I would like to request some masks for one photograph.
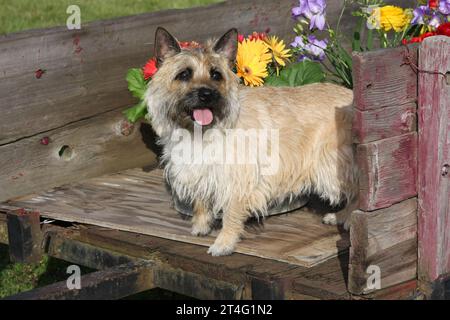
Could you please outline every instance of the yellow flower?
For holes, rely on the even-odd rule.
[[[405,27],[409,24],[410,20],[410,15],[405,12],[402,8],[390,5],[380,7],[380,20],[381,28],[386,32],[392,29],[396,32],[400,32],[404,30]]]
[[[288,59],[288,58],[292,56],[290,49],[286,49],[286,47],[283,41],[284,40],[280,40],[275,36],[270,36],[265,39],[265,43],[268,47],[272,53],[273,57],[275,60],[277,64],[277,71],[278,69],[278,65],[281,66],[285,66]]]
[[[246,39],[238,44],[237,60],[236,64],[237,68],[237,75],[243,79],[246,86],[259,86],[263,84],[263,79],[268,76],[267,65],[271,62],[272,57],[266,44],[261,40],[251,40]]]

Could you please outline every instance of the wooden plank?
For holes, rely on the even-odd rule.
[[[8,300],[104,300],[119,299],[154,288],[153,275],[153,263],[145,261],[132,263],[116,266],[109,269],[88,274],[81,277],[81,289],[69,289],[66,281],[63,281],[5,298]]]
[[[285,271],[304,268],[288,264],[241,254],[234,254],[230,256],[213,258],[205,252],[204,247],[150,236],[96,227],[84,227],[77,230],[62,230],[58,227],[50,226],[51,230],[58,228],[58,232],[51,232],[49,249],[48,254],[54,257],[94,268],[98,267],[102,268],[107,267],[119,260],[131,258],[147,259],[162,262],[169,268],[186,271],[188,279],[194,275],[203,277],[210,283],[217,282],[219,287],[223,287],[224,281],[233,285],[235,294],[234,298],[242,297],[247,299],[254,298],[255,294],[251,290],[248,274],[251,270],[257,270],[258,276],[252,274],[251,279],[259,279],[263,280]],[[168,289],[175,292],[187,294],[183,288],[179,286]],[[205,289],[198,293],[203,295],[207,287],[202,285]],[[242,284],[245,284],[245,290],[241,290]],[[211,296],[216,296],[220,293],[212,294]]]
[[[40,228],[40,216],[38,212],[19,209],[20,210],[10,211],[7,214],[7,222],[10,258],[12,262],[29,263],[38,263],[42,256],[42,236]]]
[[[67,229],[52,225],[45,225],[48,255],[77,264],[100,269],[109,268],[118,263],[122,264],[138,259],[153,260],[156,264],[155,268],[159,266],[163,273],[161,283],[154,279],[156,285],[172,291],[189,295],[198,298],[208,298],[224,296],[234,299],[242,298],[249,299],[260,299],[266,297],[289,299],[296,297],[301,297],[305,299],[321,299],[334,297],[345,298],[341,295],[337,296],[337,288],[343,288],[345,294],[345,278],[342,274],[343,261],[349,261],[344,256],[344,260],[334,258],[321,265],[308,269],[271,260],[239,254],[223,257],[210,257],[201,246],[138,234],[97,227],[80,225],[76,228]],[[297,291],[292,284],[296,278],[299,282],[301,278],[307,279],[310,296],[300,293],[306,290]],[[188,283],[195,280],[197,286],[204,289],[192,290],[193,285]],[[179,281],[168,281],[179,276],[183,278]],[[185,290],[191,290],[190,294]]]
[[[184,270],[169,268],[165,265],[158,265],[154,270],[154,282],[157,287],[202,300],[240,300],[243,296],[244,285],[232,284],[228,282],[213,280],[195,273],[185,272]]]
[[[357,146],[357,161],[360,172],[359,185],[359,207],[361,210],[368,211],[384,208],[416,195],[417,159],[417,133],[413,132],[404,135],[377,141],[366,144],[361,144]]]
[[[360,53],[358,52],[353,53],[353,72],[354,94],[354,104],[357,109],[363,111],[409,104],[416,102],[417,98],[417,76],[413,67],[405,63],[405,55],[410,54],[409,62],[417,65],[417,46],[409,46],[408,49],[404,46],[398,48]]]
[[[294,281],[293,288],[293,292],[297,294],[299,293],[306,296],[319,297],[322,299],[349,299],[349,294],[347,288],[348,275],[349,255],[347,254],[343,254],[336,258],[325,262],[313,269],[309,269],[302,272],[297,275]]]
[[[195,237],[190,234],[191,223],[171,208],[171,200],[164,183],[161,170],[145,172],[140,169],[133,169],[120,173],[89,179],[83,182],[61,187],[45,193],[9,202],[3,208],[16,206],[37,209],[46,217],[66,221],[72,221],[145,234],[206,246],[212,245],[217,233],[217,229],[209,237]],[[340,252],[346,251],[349,245],[348,234],[339,232],[337,227],[322,224],[320,216],[306,211],[298,211],[281,216],[273,216],[266,219],[262,225],[255,221],[247,225],[245,238],[237,246],[237,252],[290,263],[302,266],[311,267],[335,256]]]
[[[421,280],[431,282],[443,275],[450,273],[450,156],[450,86],[444,75],[447,74],[448,80],[450,68],[450,39],[446,37],[434,37],[425,41],[420,50],[420,69],[424,71],[419,74],[419,170],[418,178],[419,206],[419,276]]]
[[[9,244],[8,233],[7,223],[6,214],[3,214],[1,211],[0,214],[0,243],[3,244]]]
[[[415,297],[417,288],[417,281],[418,280],[414,279],[391,287],[374,292],[363,297],[365,298],[379,300],[410,300]]]
[[[412,104],[409,104],[365,111],[354,109],[353,131],[354,143],[362,144],[393,137],[412,132],[417,131],[417,118],[416,103]]]
[[[350,256],[349,273],[349,291],[355,294],[366,294],[375,290],[368,289],[367,282],[371,274],[367,272],[369,266],[376,266],[380,268],[381,274],[381,290],[388,287],[416,278],[417,248],[417,199],[413,198],[387,208],[371,212],[356,211],[352,213],[352,222]]]
[[[156,155],[147,147],[147,143],[153,143],[154,138],[144,125],[139,124],[124,134],[119,129],[123,122],[123,117],[120,111],[114,111],[93,118],[81,121],[68,126],[18,141],[12,144],[0,146],[0,202],[16,197],[51,188],[62,184],[105,173],[113,172],[129,168],[156,164]],[[42,143],[45,138],[48,143]]]
[[[333,298],[345,298],[346,288],[346,272],[349,258],[344,254],[342,258],[333,258],[320,265],[310,268],[305,268],[276,261],[240,254],[223,257],[212,257],[207,254],[203,247],[195,245],[144,235],[96,227],[87,227],[81,226],[77,229],[66,230],[50,225],[48,229],[57,231],[51,233],[49,255],[65,260],[69,257],[71,262],[88,266],[92,268],[99,266],[108,267],[105,262],[110,261],[118,261],[119,257],[124,260],[129,256],[163,262],[169,268],[178,269],[188,273],[194,274],[221,282],[234,283],[237,289],[245,284],[242,293],[242,297],[248,299],[274,298],[291,299],[305,293],[303,298],[316,299]],[[98,257],[105,257],[104,262],[99,262]],[[178,289],[171,288],[176,292],[185,292]],[[64,242],[73,244],[59,245]],[[109,256],[121,255],[114,258]]]
[[[164,11],[98,22],[83,24],[81,30],[68,30],[64,27],[42,30],[29,31],[0,37],[0,111],[2,115],[0,122],[0,144],[6,143],[42,132],[54,129],[75,121],[121,107],[133,104],[135,100],[128,91],[125,79],[126,72],[129,68],[142,66],[152,56],[154,33],[158,26],[164,26],[180,39],[203,41],[212,36],[219,36],[232,27],[236,27],[242,32],[263,31],[270,28],[273,33],[285,38],[291,38],[293,22],[290,18],[291,0],[284,0],[276,2],[268,0],[239,1],[235,0],[203,8]],[[39,79],[34,75],[39,68],[46,71]]]

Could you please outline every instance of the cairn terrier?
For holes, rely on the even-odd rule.
[[[158,70],[149,85],[146,95],[146,102],[153,127],[163,148],[162,160],[165,165],[165,176],[176,197],[193,205],[192,234],[202,236],[209,234],[215,219],[221,215],[222,227],[213,245],[207,251],[214,256],[230,255],[244,233],[244,224],[251,215],[266,215],[269,204],[290,197],[315,193],[332,205],[346,202],[348,206],[340,212],[325,215],[323,222],[329,224],[344,224],[348,230],[349,217],[356,194],[357,179],[351,137],[351,107],[353,98],[352,91],[336,85],[327,83],[318,83],[295,88],[266,86],[251,88],[239,85],[239,80],[234,71],[238,45],[238,33],[236,29],[231,29],[216,41],[210,41],[202,47],[189,49],[181,48],[177,40],[163,28],[158,28],[155,37],[155,53]],[[232,142],[240,139],[247,141],[252,137],[258,138],[243,146]],[[250,155],[245,161],[236,161],[245,151]],[[197,139],[201,142],[203,148],[196,148]]]

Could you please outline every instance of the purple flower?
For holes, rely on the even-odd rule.
[[[445,15],[449,15],[450,13],[450,0],[440,0],[439,6],[439,10],[441,13]]]
[[[291,46],[295,48],[304,48],[305,46],[305,44],[302,36],[296,36],[294,40],[295,41],[291,43]]]
[[[292,8],[292,14],[295,19],[301,18],[303,17],[310,20],[310,28],[311,30],[315,28],[320,29],[318,30],[323,30],[325,26],[325,18],[326,0],[299,0],[299,6]]]
[[[301,61],[307,58],[313,60],[321,61],[325,59],[325,51],[324,51],[327,47],[327,40],[319,40],[313,35],[309,35],[306,42],[304,38],[300,36],[295,37],[295,39],[291,46],[301,50],[302,54],[299,58],[300,62]]]
[[[440,16],[435,12],[433,13],[432,13],[430,18],[431,18],[428,23],[429,26],[436,28],[441,24]]]
[[[413,12],[414,17],[413,18],[411,22],[411,24],[415,25],[416,24],[425,24],[425,14],[426,16],[429,12],[429,10],[428,6],[418,6]]]

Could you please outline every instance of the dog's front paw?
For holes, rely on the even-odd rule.
[[[324,224],[331,225],[337,225],[338,223],[337,215],[334,213],[328,213],[323,217],[322,221]]]
[[[232,240],[228,240],[228,241],[224,240],[219,236],[216,240],[213,245],[210,246],[207,252],[213,256],[223,256],[232,254],[234,252],[235,246],[237,241]]]
[[[213,256],[224,256],[232,254],[234,250],[234,246],[225,245],[219,244],[214,243],[212,246],[210,246],[207,252],[207,253],[212,255]]]
[[[211,227],[210,226],[208,223],[194,223],[192,227],[191,234],[195,236],[204,236],[208,235],[211,231]]]

